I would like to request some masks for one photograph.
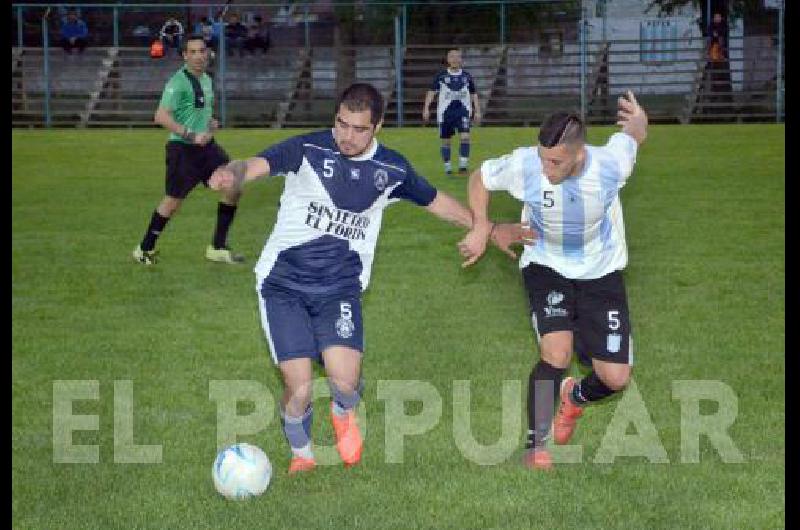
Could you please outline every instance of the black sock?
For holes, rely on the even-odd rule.
[[[156,241],[166,225],[170,218],[161,216],[156,209],[153,213],[148,227],[140,246],[143,251],[151,251],[155,246]]]
[[[237,207],[236,205],[230,205],[220,202],[218,206],[217,222],[212,243],[215,249],[221,249],[226,247],[227,234],[234,217]]]
[[[573,387],[571,398],[577,404],[582,405],[586,403],[600,400],[615,393],[615,391],[606,386],[593,370],[592,372]]]
[[[528,439],[525,447],[543,446],[549,434],[555,407],[559,396],[561,381],[566,370],[554,367],[545,361],[541,359],[534,367],[529,377],[528,400]]]

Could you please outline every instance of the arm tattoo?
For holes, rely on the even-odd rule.
[[[247,169],[247,162],[244,160],[234,160],[228,164],[228,168],[233,174],[236,180],[236,185],[237,187],[241,186],[245,178],[246,173]]]

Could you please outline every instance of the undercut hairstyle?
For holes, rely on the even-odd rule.
[[[542,147],[551,148],[563,144],[585,143],[586,139],[586,128],[582,120],[577,114],[565,112],[557,112],[547,117],[545,121],[541,125],[538,137],[539,143]]]
[[[375,125],[381,122],[384,110],[384,101],[383,97],[375,87],[367,83],[354,83],[344,90],[337,101],[336,110],[343,106],[350,111],[355,112],[359,112],[369,110],[371,114],[370,122]]]
[[[197,40],[202,41],[205,47],[205,40],[202,35],[196,34],[192,34],[184,39],[181,43],[181,51],[185,53],[188,49],[189,42]]]

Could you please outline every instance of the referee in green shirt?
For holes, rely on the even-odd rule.
[[[185,63],[167,82],[154,118],[155,123],[171,131],[166,147],[166,193],[153,214],[143,239],[133,252],[134,259],[145,265],[156,264],[156,241],[170,219],[193,188],[201,181],[206,187],[209,178],[215,169],[229,161],[228,154],[213,140],[213,132],[218,126],[217,120],[212,117],[214,97],[211,77],[205,72],[208,62],[208,51],[202,36],[190,36],[183,44],[183,56]],[[231,264],[244,261],[242,256],[233,253],[226,245],[227,234],[235,214],[240,192],[236,191],[225,191],[218,205],[217,221],[212,243],[206,250],[206,258],[212,261]]]

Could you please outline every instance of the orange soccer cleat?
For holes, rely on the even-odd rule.
[[[290,474],[294,474],[300,472],[305,472],[313,470],[316,466],[316,461],[312,458],[307,458],[294,456],[291,461],[288,472]]]
[[[549,451],[544,448],[531,448],[526,451],[524,459],[524,465],[528,468],[534,470],[552,470],[553,466],[552,459]]]
[[[570,439],[575,429],[577,420],[583,413],[583,408],[573,403],[570,396],[577,381],[572,377],[566,377],[562,383],[560,391],[560,396],[561,402],[557,413],[553,422],[553,438],[556,444],[565,445]]]
[[[342,460],[347,467],[353,466],[359,462],[362,454],[363,442],[359,427],[357,423],[355,411],[350,409],[344,416],[337,416],[333,411],[333,403],[331,403],[331,420],[334,428],[337,450]]]

